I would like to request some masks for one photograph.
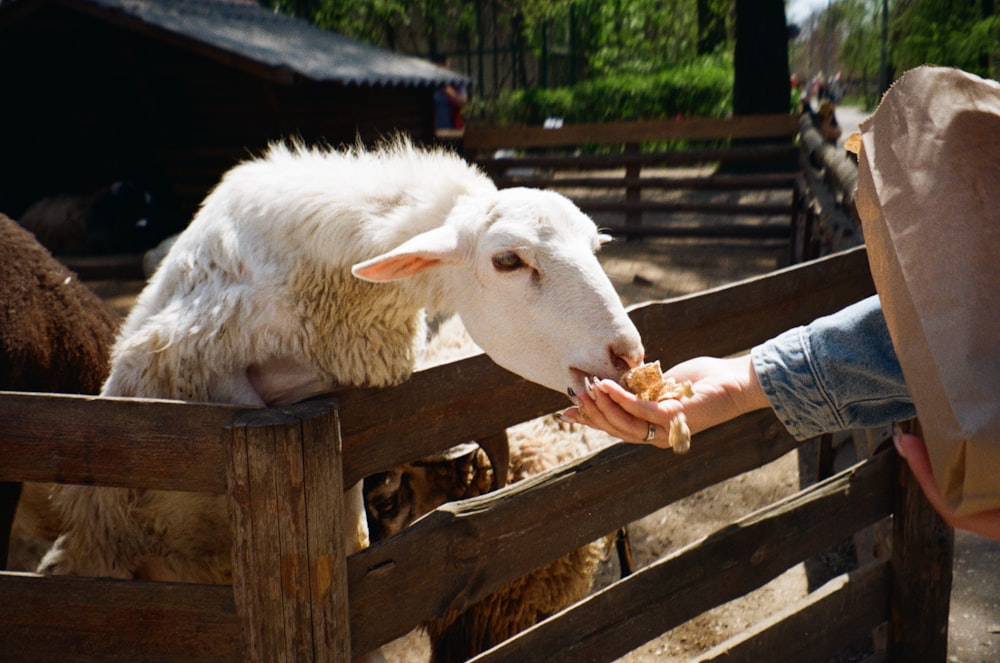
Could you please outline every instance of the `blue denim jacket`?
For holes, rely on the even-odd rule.
[[[751,358],[754,368],[775,412],[791,434],[800,440],[833,431],[880,426],[915,417],[915,410],[891,341],[877,296],[872,296],[831,315],[818,319],[807,325],[791,329],[752,349]]]

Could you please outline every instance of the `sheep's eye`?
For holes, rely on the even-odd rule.
[[[493,256],[492,261],[495,268],[499,271],[513,271],[521,268],[526,265],[521,258],[516,252],[511,251],[509,252],[501,253]]]
[[[397,497],[395,494],[390,497],[378,501],[373,504],[380,517],[393,514],[398,511]]]

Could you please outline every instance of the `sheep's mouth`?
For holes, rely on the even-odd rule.
[[[612,376],[597,374],[591,371],[585,371],[572,366],[569,368],[570,380],[570,384],[567,392],[571,398],[582,393],[586,393],[585,381],[589,379],[592,382],[601,379],[608,379],[617,380],[619,376]]]
[[[584,371],[574,367],[569,367],[569,384],[566,391],[570,398],[570,399],[575,401],[577,395],[584,392],[584,380],[587,375]]]

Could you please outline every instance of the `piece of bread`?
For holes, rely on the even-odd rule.
[[[694,392],[690,381],[679,383],[671,377],[664,377],[658,360],[650,363],[645,363],[626,372],[619,381],[621,385],[642,400],[659,401],[693,396]],[[690,450],[691,434],[684,415],[680,413],[670,422],[668,434],[668,444],[677,453],[685,453]]]

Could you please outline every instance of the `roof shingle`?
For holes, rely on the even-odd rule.
[[[287,72],[319,82],[338,82],[347,85],[398,86],[437,86],[445,83],[468,82],[463,76],[416,57],[404,55],[358,41],[336,32],[319,28],[303,20],[286,15],[245,0],[64,0],[60,4],[85,8],[94,15],[108,14],[118,19],[137,20],[156,30],[162,30],[183,41],[189,41],[237,56],[274,70]],[[19,0],[13,4],[24,5],[33,0]]]

